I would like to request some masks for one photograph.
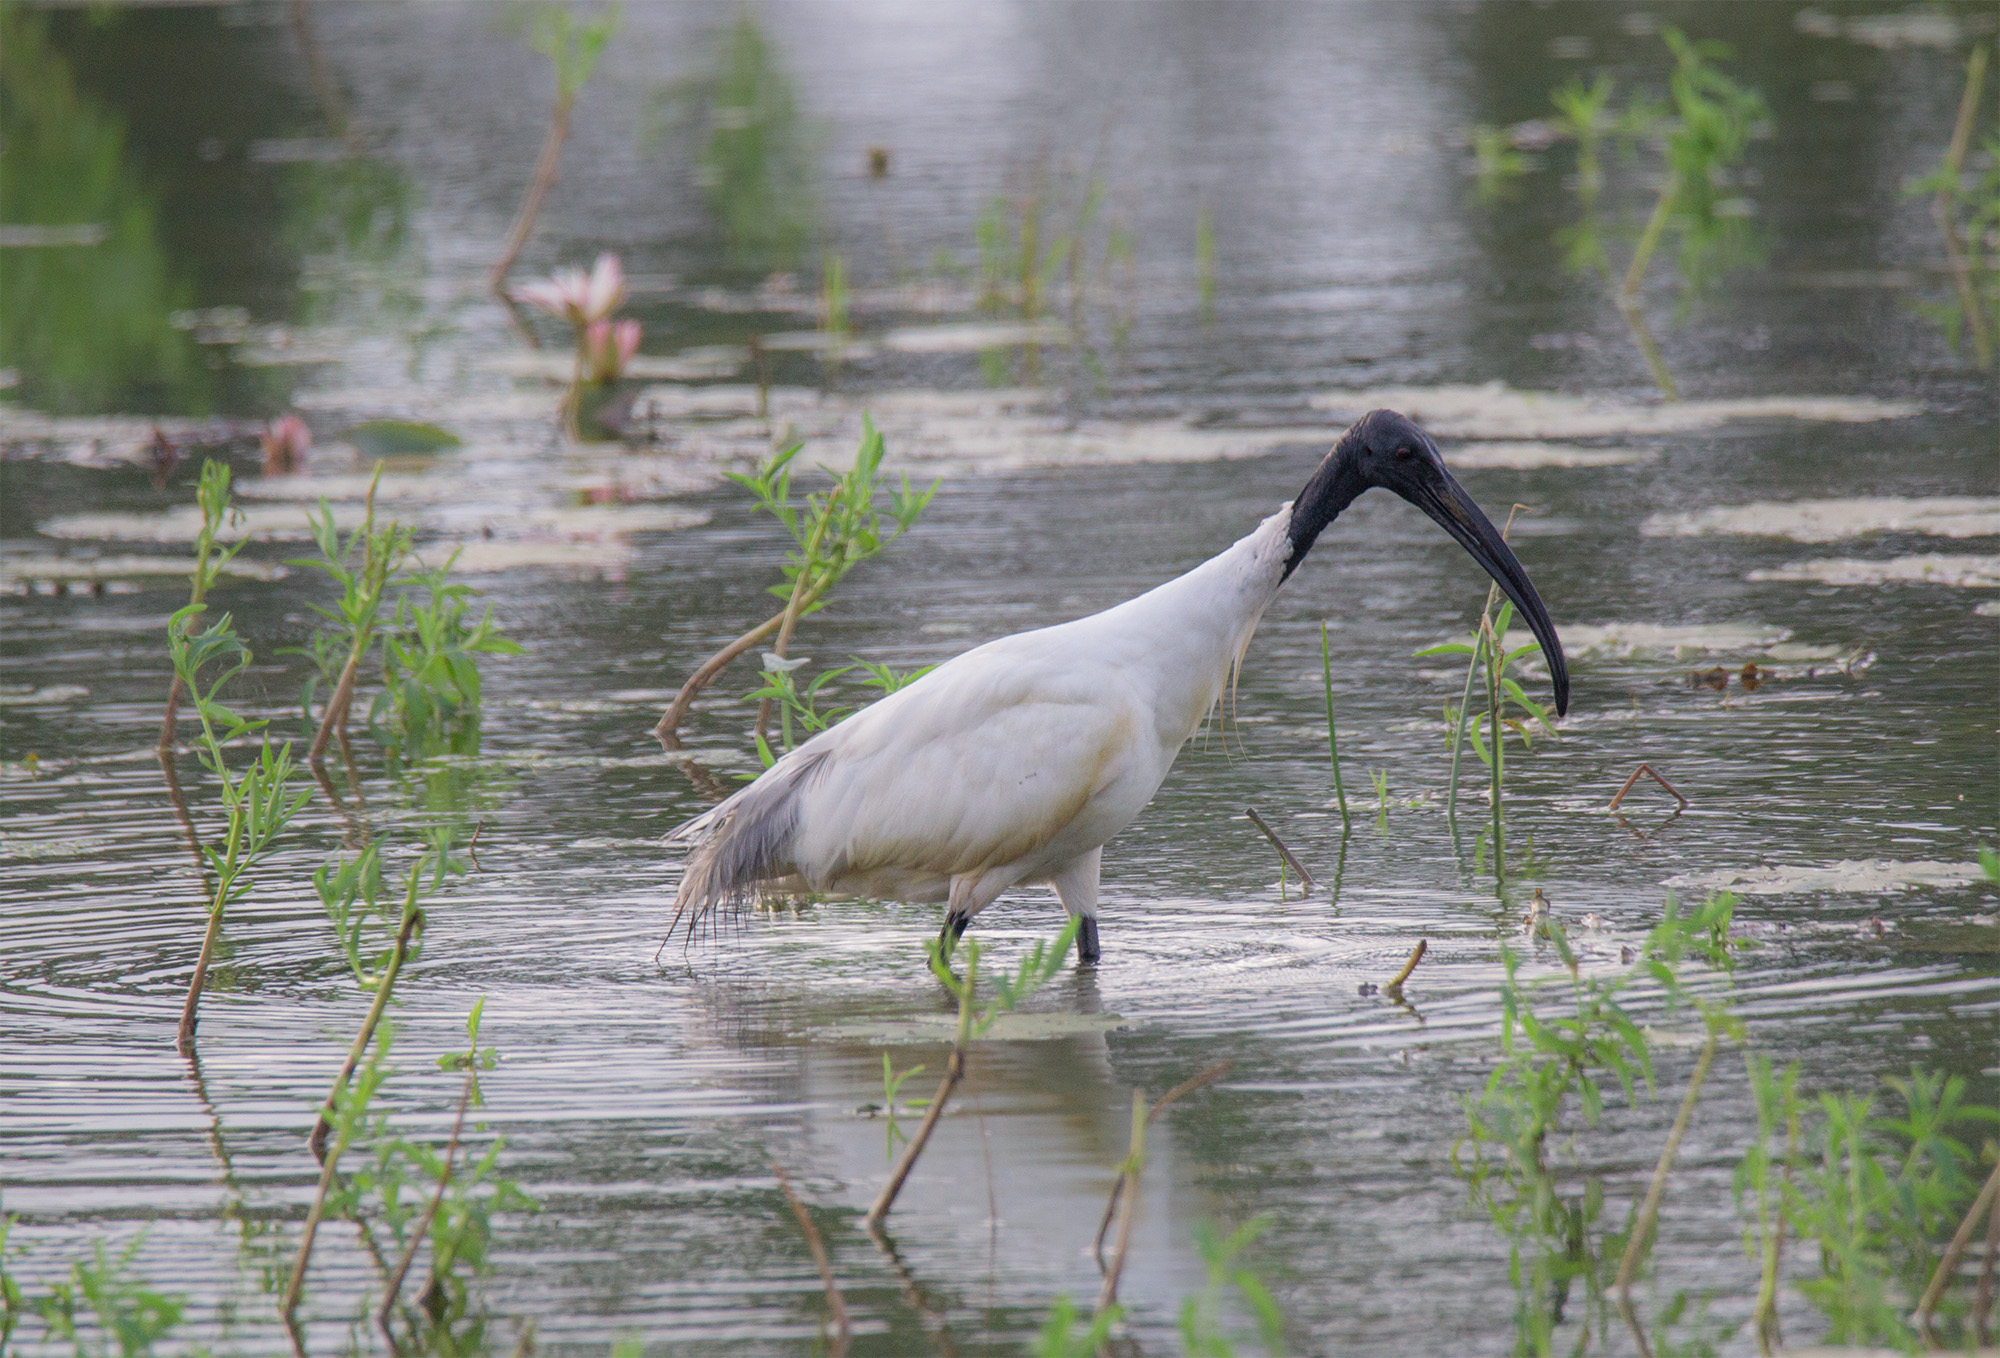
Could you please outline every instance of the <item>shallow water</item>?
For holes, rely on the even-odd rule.
[[[395,462],[385,504],[492,558],[478,584],[528,655],[489,662],[482,752],[451,793],[483,828],[478,872],[434,902],[422,958],[399,986],[399,1072],[385,1096],[408,1130],[445,1135],[459,1082],[434,1068],[478,996],[503,1063],[483,1083],[509,1167],[544,1210],[502,1220],[483,1306],[496,1352],[532,1321],[540,1351],[801,1352],[818,1334],[820,1283],[769,1167],[778,1159],[817,1208],[866,1353],[1018,1351],[1059,1292],[1095,1296],[1088,1244],[1125,1141],[1132,1087],[1155,1094],[1223,1058],[1235,1065],[1156,1132],[1124,1291],[1143,1350],[1173,1351],[1179,1303],[1202,1284],[1194,1223],[1273,1219],[1254,1255],[1302,1351],[1509,1352],[1506,1246],[1469,1204],[1449,1153],[1493,1054],[1501,954],[1537,886],[1604,965],[1656,921],[1668,888],[1739,882],[1748,951],[1731,989],[1757,1046],[1834,1089],[1931,1063],[2000,1095],[2000,923],[1967,864],[2000,834],[1990,497],[1942,538],[1898,519],[1892,501],[1995,495],[1995,394],[1910,304],[1940,295],[1941,244],[1902,180],[1930,168],[1948,133],[1963,47],[1883,39],[1875,10],[1835,8],[1830,38],[1780,6],[1703,7],[1680,17],[1735,42],[1776,126],[1751,154],[1769,259],[1668,327],[1669,289],[1656,298],[1664,355],[1690,398],[1848,397],[1881,418],[1613,420],[1648,398],[1647,372],[1603,290],[1565,274],[1549,238],[1568,208],[1549,167],[1510,202],[1477,201],[1459,134],[1534,116],[1569,73],[1658,74],[1661,50],[1631,6],[1117,8],[1036,4],[952,14],[814,4],[763,9],[822,139],[824,232],[849,261],[865,358],[776,348],[770,424],[727,346],[811,325],[812,281],[786,294],[726,257],[698,206],[689,133],[642,136],[655,91],[694,69],[727,7],[635,6],[580,105],[563,177],[521,271],[621,251],[653,354],[710,374],[653,388],[655,443],[635,454],[563,444],[549,387],[481,283],[541,137],[545,72],[483,7],[318,4],[309,14],[370,155],[342,160],[282,7],[36,16],[120,176],[95,210],[138,211],[102,249],[158,281],[147,343],[111,343],[112,302],[81,290],[31,322],[10,301],[0,442],[0,1084],[0,1187],[38,1285],[96,1238],[151,1225],[134,1270],[191,1301],[187,1337],[246,1354],[283,1347],[260,1271],[287,1260],[316,1175],[303,1135],[361,1013],[309,881],[351,831],[316,801],[230,921],[191,1070],[171,1040],[202,925],[199,882],[150,753],[167,682],[162,623],[184,596],[172,577],[119,576],[99,596],[6,561],[187,549],[105,524],[59,537],[64,515],[151,516],[192,502],[191,468],[158,492],[127,457],[161,420],[253,467],[255,420],[288,407],[308,414],[333,499],[357,498],[340,431],[368,418],[436,421],[464,446]],[[943,996],[922,965],[936,909],[836,901],[755,917],[654,963],[678,869],[658,836],[708,801],[647,730],[685,671],[765,609],[781,544],[718,474],[790,424],[836,457],[868,409],[941,491],[920,524],[804,628],[797,654],[907,666],[1122,599],[1217,552],[1296,490],[1338,427],[1339,393],[1399,387],[1419,411],[1489,382],[1586,396],[1597,425],[1461,425],[1446,448],[1489,511],[1526,503],[1514,540],[1572,645],[1575,699],[1561,735],[1509,760],[1511,883],[1500,889],[1445,820],[1442,718],[1463,673],[1412,651],[1465,633],[1484,593],[1475,566],[1407,506],[1370,496],[1342,518],[1267,616],[1228,718],[1190,746],[1149,811],[1105,851],[1105,965],[1064,975],[1030,1005],[1054,1035],[989,1041],[894,1216],[894,1258],[857,1229],[884,1172],[880,1055],[940,1070]],[[1093,282],[1070,345],[971,353],[920,328],[981,322],[963,280],[921,278],[937,246],[971,257],[974,219],[995,192],[1079,183],[1093,158],[1135,243],[1131,277]],[[1740,1062],[1722,1060],[1681,1154],[1657,1253],[1665,1288],[1714,1289],[1718,1315],[1748,1312],[1729,1175],[1754,1122]],[[291,725],[316,580],[297,572],[219,591],[259,656],[248,704]],[[1662,1095],[1589,1148],[1616,1194],[1641,1186],[1692,1058],[1686,1014],[1663,1016]],[[351,1323],[376,1280],[352,1232],[324,1231],[307,1304],[314,1353],[370,1343]],[[696,707],[688,750],[720,778],[752,769],[738,674]],[[1755,512],[1799,500],[1866,501],[1866,536],[1762,533]],[[1353,834],[1343,847],[1324,758],[1319,621],[1329,621]],[[1003,961],[1061,918],[1043,890],[1009,894],[977,926]],[[425,784],[389,775],[361,741],[369,817],[384,826],[426,815]],[[1622,822],[1601,809],[1640,759],[1693,798],[1685,814],[1645,787]],[[1324,884],[1300,899],[1241,809],[1268,818]],[[638,527],[576,521],[594,490],[682,513]],[[1218,240],[1213,314],[1199,304],[1193,234],[1206,205]],[[1420,937],[1431,944],[1402,1008],[1372,994]],[[1755,659],[1781,677],[1717,692],[1689,676]],[[1893,558],[1960,554],[1987,565],[1904,582]],[[188,758],[180,770],[205,832],[216,800]],[[1817,1332],[1794,1297],[1786,1333]],[[1392,796],[1378,832],[1371,772]]]

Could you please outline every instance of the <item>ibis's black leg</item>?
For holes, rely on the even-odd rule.
[[[1097,921],[1093,916],[1083,915],[1077,935],[1076,944],[1079,963],[1085,965],[1096,965],[1100,958],[1099,935]]]
[[[954,950],[958,941],[969,926],[969,919],[954,912],[948,911],[939,935],[940,952],[948,958]]]

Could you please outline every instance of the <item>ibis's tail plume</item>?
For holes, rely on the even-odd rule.
[[[693,844],[676,897],[668,937],[685,917],[690,938],[695,928],[721,906],[742,904],[764,884],[795,874],[790,850],[800,815],[799,797],[825,755],[800,753],[780,761],[759,779],[715,807],[671,831],[667,841]]]

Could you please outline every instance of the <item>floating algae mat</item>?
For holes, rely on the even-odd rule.
[[[1752,581],[1799,581],[1844,586],[1869,586],[1887,584],[1929,584],[1960,588],[2000,588],[2000,556],[1964,554],[1925,554],[1882,559],[1828,558],[1795,562],[1776,567],[1752,569],[1745,577]]]
[[[1745,421],[1871,422],[1907,418],[1921,412],[1921,405],[1862,397],[1766,397],[1636,404],[1608,397],[1519,390],[1494,381],[1483,385],[1393,386],[1325,392],[1311,397],[1312,407],[1350,419],[1380,406],[1400,410],[1436,435],[1486,439],[1563,439],[1684,433]]]
[[[1648,536],[1752,535],[1778,537],[1800,542],[1828,542],[1871,534],[1897,532],[1959,538],[2000,535],[2000,498],[1962,497],[1868,497],[1755,503],[1683,513],[1657,514],[1647,519],[1640,530]]]
[[[1762,896],[1819,893],[1874,894],[1903,891],[1930,886],[1947,887],[1964,886],[1983,880],[1983,871],[1979,863],[1864,859],[1844,860],[1825,865],[1712,871],[1681,874],[1666,879],[1661,885],[1674,889],[1727,890],[1740,895]]]

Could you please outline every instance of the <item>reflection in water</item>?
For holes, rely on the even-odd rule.
[[[683,115],[699,119],[706,136],[697,160],[696,180],[735,263],[764,268],[792,268],[819,227],[813,184],[817,137],[801,113],[797,91],[776,47],[752,12],[745,9],[716,36],[713,67],[670,94],[683,102]]]
[[[95,244],[0,249],[0,365],[17,370],[21,396],[41,408],[59,412],[118,410],[206,414],[212,410],[212,381],[189,334],[169,324],[172,314],[189,306],[194,293],[164,252],[158,231],[158,197],[142,186],[127,159],[124,125],[119,115],[77,89],[67,59],[49,43],[49,17],[12,5],[0,7],[0,199],[8,224],[102,228],[104,238]]]

